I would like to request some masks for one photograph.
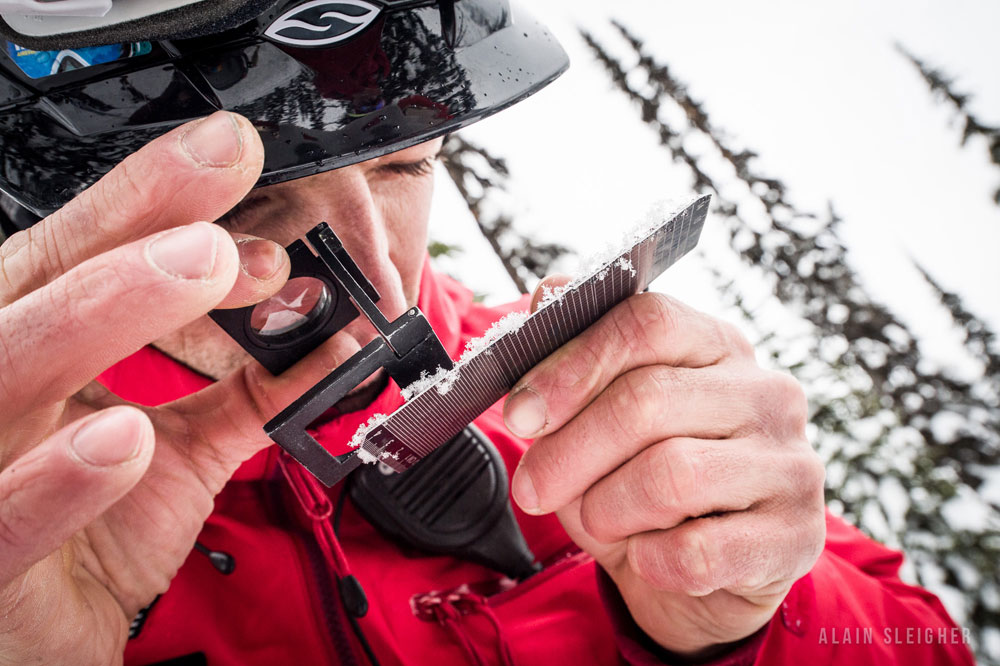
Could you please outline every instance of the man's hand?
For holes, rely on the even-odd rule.
[[[794,581],[810,570],[824,544],[823,466],[805,438],[806,404],[801,388],[791,377],[758,368],[750,344],[733,328],[662,295],[650,293],[631,297],[529,372],[514,388],[504,407],[507,424],[516,435],[535,438],[511,481],[514,498],[529,514],[556,512],[571,538],[598,561],[615,582],[638,625],[661,646],[678,653],[697,656],[750,635],[769,621]]]
[[[270,443],[260,428],[285,396],[295,396],[319,378],[297,368],[275,380],[253,364],[196,395],[155,410],[127,405],[91,380],[115,362],[217,307],[252,305],[278,291],[288,277],[289,259],[280,246],[266,240],[232,236],[209,222],[227,212],[257,182],[264,154],[257,133],[244,118],[221,112],[163,135],[130,157],[98,183],[41,223],[10,238],[0,249],[0,610],[0,663],[105,664],[120,662],[130,619],[164,589],[186,557],[213,504],[213,499],[241,462]]]

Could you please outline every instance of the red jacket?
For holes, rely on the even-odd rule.
[[[219,665],[280,664],[367,664],[331,581],[353,572],[364,587],[371,608],[359,623],[382,666],[474,664],[564,665],[672,663],[631,622],[612,584],[570,541],[554,516],[533,517],[514,510],[528,543],[547,569],[514,588],[499,592],[499,575],[481,566],[445,557],[408,552],[383,539],[346,501],[338,538],[333,533],[330,510],[340,494],[339,486],[327,491],[293,462],[279,461],[279,448],[271,446],[244,464],[216,499],[215,507],[197,540],[206,547],[232,555],[236,570],[223,576],[202,553],[193,550],[169,588],[141,618],[141,630],[127,643],[126,664],[147,664],[193,655],[182,663]],[[827,547],[811,573],[796,583],[778,613],[765,628],[713,664],[972,664],[962,636],[934,595],[901,582],[896,574],[903,557],[873,542],[838,519],[828,515]],[[502,309],[474,304],[470,291],[424,267],[419,304],[453,357],[503,313],[525,305],[523,301]],[[159,404],[201,389],[209,381],[148,347],[104,373],[100,379],[119,395],[142,404]],[[503,426],[499,403],[476,420],[512,469],[528,443],[511,436]],[[388,412],[402,401],[390,388],[366,412],[347,415],[322,427],[320,441],[343,442],[371,412]]]

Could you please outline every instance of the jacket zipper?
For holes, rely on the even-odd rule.
[[[327,630],[327,644],[332,652],[331,663],[343,666],[360,666],[347,633],[350,630],[339,606],[339,597],[335,592],[335,586],[331,577],[322,552],[316,540],[315,534],[300,536],[290,531],[290,538],[299,542],[306,554],[311,578],[316,584],[307,593],[314,606],[318,606]],[[297,509],[288,506],[283,494],[280,482],[273,485],[276,503],[286,511]]]
[[[314,579],[319,583],[315,590],[317,594],[330,638],[336,652],[337,662],[340,666],[359,666],[349,635],[350,629],[343,615],[344,611],[340,604],[339,593],[334,593],[335,586],[327,568],[324,556],[314,538],[302,538],[307,551],[309,563]]]

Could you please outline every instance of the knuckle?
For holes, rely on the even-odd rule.
[[[811,512],[811,518],[804,521],[802,541],[800,550],[803,554],[800,565],[795,572],[797,578],[808,573],[819,558],[825,548],[826,534],[826,525],[825,514],[821,506],[820,510]]]
[[[114,296],[139,287],[135,280],[135,276],[126,275],[122,267],[112,264],[102,264],[89,271],[82,272],[74,282],[59,281],[52,283],[45,293],[47,302],[46,308],[54,312],[59,311],[62,326],[68,330],[74,330],[93,327],[94,313],[103,311],[107,304],[114,303]]]
[[[826,471],[821,459],[816,452],[809,448],[802,453],[788,457],[785,462],[787,468],[788,488],[787,497],[790,504],[797,509],[822,518],[824,513],[824,494]]]
[[[76,283],[79,290],[79,294],[71,294],[72,298],[66,301],[71,303],[78,299],[91,303],[105,302],[114,295],[141,286],[137,282],[138,275],[122,262],[101,262],[94,270],[85,272]]]
[[[669,332],[678,329],[678,311],[673,300],[665,295],[653,292],[645,292],[625,301],[628,315],[623,322],[618,322],[619,333],[630,351],[646,351],[651,347],[650,338],[660,336],[664,332]]]
[[[768,437],[781,440],[789,439],[794,440],[804,439],[808,415],[808,407],[804,393],[798,382],[790,375],[782,372],[758,370],[752,378],[748,378],[746,394],[750,396],[751,407],[753,414],[752,423],[759,432],[766,433]]]
[[[607,544],[617,540],[618,534],[614,527],[614,521],[609,521],[609,505],[600,498],[595,496],[592,489],[584,494],[581,502],[580,515],[581,524],[586,533],[600,543]]]
[[[731,357],[743,359],[754,359],[755,351],[752,345],[738,327],[729,322],[721,320],[714,320],[713,335],[723,357]]]
[[[699,487],[699,462],[696,455],[684,449],[672,447],[665,443],[661,443],[652,449],[650,463],[648,469],[641,477],[640,487],[641,499],[646,507],[659,514],[675,513],[680,505]]]
[[[783,550],[787,553],[783,559],[784,569],[781,573],[781,577],[785,579],[797,579],[809,572],[824,550],[826,538],[826,526],[825,513],[821,506],[817,510],[813,509],[795,514],[794,521],[785,528]]]
[[[717,570],[719,564],[717,553],[710,540],[706,539],[697,528],[692,528],[683,531],[679,534],[676,546],[677,570],[678,577],[682,585],[682,591],[690,595],[701,595],[712,589],[711,579],[712,573]]]
[[[3,283],[8,301],[13,301],[65,270],[64,259],[64,252],[59,241],[55,236],[55,225],[44,223],[35,225],[12,236],[10,241],[3,246],[8,249],[3,252]]]
[[[773,386],[773,392],[779,405],[785,422],[792,431],[804,433],[808,418],[808,403],[804,391],[799,383],[792,375],[782,372],[771,372],[771,379]]]
[[[668,590],[676,588],[676,583],[673,579],[672,573],[674,569],[660,550],[653,544],[648,536],[640,534],[630,537],[627,542],[626,557],[630,569],[641,579],[655,588]]]
[[[626,301],[629,305],[629,310],[634,322],[641,329],[649,329],[653,328],[671,330],[677,327],[677,323],[681,310],[677,301],[664,294],[655,292],[646,292]]]
[[[32,226],[27,229],[21,229],[8,236],[0,245],[0,261],[5,260],[12,256],[22,249],[26,244],[29,237],[29,232]]]
[[[594,385],[600,368],[606,364],[597,343],[588,336],[579,338],[580,344],[575,346],[562,355],[558,368],[559,374],[565,378],[558,382],[566,388],[584,387],[588,389]],[[535,377],[531,383],[538,383],[539,377]]]
[[[38,268],[41,272],[40,279],[47,282],[68,271],[73,265],[72,254],[73,256],[72,240],[59,237],[61,228],[57,225],[35,225],[40,229],[39,238],[40,251],[43,255],[41,264]]]
[[[617,379],[611,392],[610,415],[619,430],[630,443],[643,439],[650,432],[660,415],[668,411],[667,393],[661,390],[660,384],[653,378],[650,368],[641,368],[627,373]]]
[[[796,474],[800,481],[801,487],[810,495],[818,500],[818,504],[822,506],[823,491],[825,486],[826,474],[825,465],[817,452],[809,448],[797,466]]]
[[[757,592],[771,583],[773,576],[770,572],[770,567],[766,566],[764,562],[757,561],[753,558],[747,558],[737,563],[736,570],[732,581],[726,588],[741,594],[751,594]]]
[[[697,529],[690,528],[653,534],[641,534],[628,538],[627,560],[630,567],[638,577],[657,589],[677,592],[691,596],[699,596],[713,590],[710,578],[715,562],[713,550]]]
[[[802,553],[807,553],[812,564],[822,549],[825,536],[825,468],[819,455],[805,444],[804,451],[790,455],[782,455],[773,464],[782,469],[783,487],[778,491],[772,506],[776,519],[780,520],[786,531],[788,544],[791,548],[788,552],[796,557]]]

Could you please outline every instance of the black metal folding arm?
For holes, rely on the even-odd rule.
[[[356,450],[336,457],[321,446],[308,432],[309,425],[377,370],[384,368],[399,386],[404,387],[420,378],[422,370],[433,374],[438,368],[452,369],[453,363],[429,323],[417,307],[412,308],[390,323],[373,303],[365,286],[367,281],[332,230],[323,222],[307,233],[307,238],[322,260],[349,294],[353,302],[374,326],[380,337],[373,340],[333,372],[310,389],[265,425],[265,430],[270,437],[327,486],[332,486],[344,478],[361,463]]]

